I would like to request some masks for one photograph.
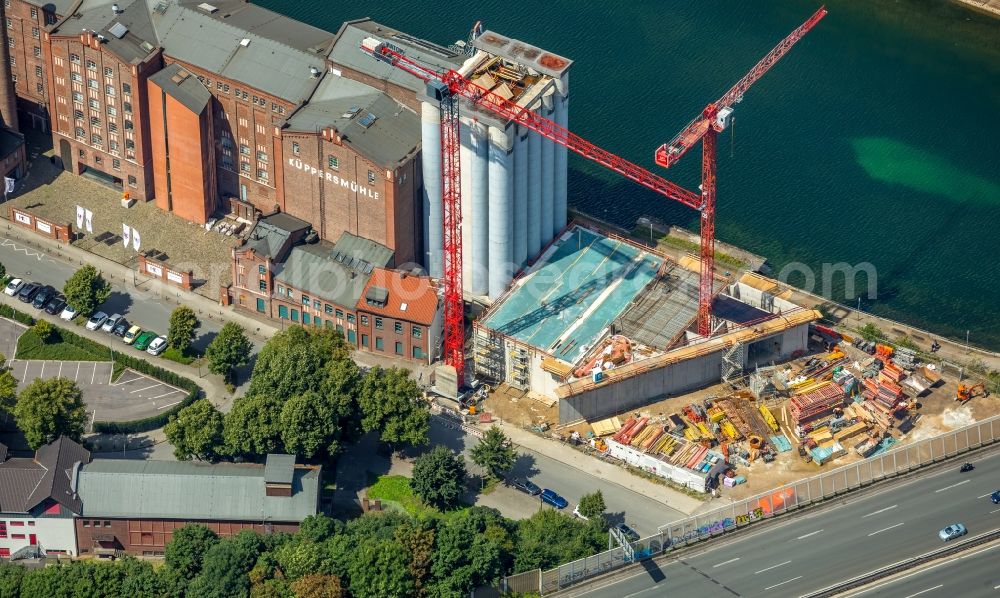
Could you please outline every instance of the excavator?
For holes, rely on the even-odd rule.
[[[958,384],[957,394],[955,398],[956,402],[964,403],[973,398],[980,395],[988,397],[990,393],[985,389],[985,385],[981,383],[969,386],[964,384]]]

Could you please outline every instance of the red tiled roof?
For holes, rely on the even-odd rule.
[[[376,268],[369,279],[356,306],[358,310],[374,314],[431,326],[438,307],[438,294],[429,277],[418,276],[381,268]],[[367,302],[366,298],[373,287],[378,287],[388,291],[388,298],[385,307],[378,307]]]

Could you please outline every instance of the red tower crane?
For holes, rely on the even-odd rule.
[[[749,72],[717,101],[710,104],[673,139],[656,150],[655,160],[658,165],[668,168],[674,164],[698,141],[702,141],[702,203],[700,228],[701,236],[701,268],[698,316],[698,333],[707,337],[711,332],[711,305],[713,292],[716,186],[716,153],[717,135],[728,126],[732,113],[732,105],[741,101],[744,93],[780,59],[828,13],[824,6],[783,40],[757,63]]]

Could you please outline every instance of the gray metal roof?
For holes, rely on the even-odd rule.
[[[295,112],[287,121],[288,129],[295,131],[315,132],[327,127],[334,127],[341,135],[344,142],[380,166],[392,169],[420,147],[421,135],[419,116],[377,89],[356,81],[331,74],[327,74],[308,103]],[[370,114],[377,118],[367,128],[361,121]]]
[[[291,484],[294,476],[295,459],[294,455],[284,454],[268,454],[266,458],[264,473],[264,477],[265,483]]]
[[[200,7],[206,3],[216,8],[216,12],[208,13],[212,18],[224,21],[235,27],[305,52],[322,56],[327,52],[334,39],[335,34],[242,0],[181,0],[179,4],[189,9],[204,12]]]
[[[166,54],[176,59],[241,82],[251,87],[296,104],[306,100],[319,83],[319,78],[312,75],[309,68],[324,69],[324,47],[314,52],[304,51],[294,39],[301,37],[309,44],[320,37],[316,29],[256,6],[239,2],[222,2],[217,5],[226,8],[211,14],[198,8],[196,3],[183,2],[179,4],[171,0],[146,0],[158,39]],[[249,25],[255,29],[249,30],[243,27]]]
[[[83,463],[89,461],[90,453],[80,445],[65,437],[61,437],[55,441],[38,449],[33,459],[21,458],[10,459],[0,464],[0,512],[15,513],[28,513],[49,497],[75,513],[81,513],[81,502],[73,488],[76,469]]]
[[[194,113],[201,114],[211,99],[211,93],[197,77],[174,62],[148,78],[166,92]]]
[[[317,512],[320,489],[320,468],[295,468],[291,497],[266,496],[264,466],[249,464],[212,464],[185,462],[98,459],[83,467],[79,475],[79,494],[83,504],[82,517],[158,518],[200,520],[298,522]]]
[[[115,2],[111,0],[82,0],[78,8],[67,18],[61,21],[53,28],[52,33],[56,35],[77,35],[84,31],[92,31],[104,37],[104,47],[127,62],[138,63],[158,46],[157,37],[151,23],[145,0],[122,0]],[[123,28],[128,31],[120,36],[110,32],[114,27]],[[119,10],[117,14],[112,10],[112,4],[118,4]]]
[[[345,232],[335,245],[321,240],[315,244],[306,244],[295,246],[275,276],[275,280],[343,307],[353,308],[361,296],[374,268],[389,265],[393,258],[393,251],[377,243]]]
[[[257,222],[247,238],[247,248],[252,249],[257,253],[275,259],[279,259],[283,257],[280,253],[290,237],[311,227],[309,223],[284,213],[275,213],[261,218]]]
[[[362,19],[347,22],[342,26],[328,56],[332,62],[396,84],[416,92],[422,92],[425,84],[417,78],[387,63],[380,61],[361,51],[361,41],[367,37],[373,37],[390,43],[400,49],[409,57],[442,70],[457,69],[464,63],[465,56],[442,46],[409,35],[367,19]]]

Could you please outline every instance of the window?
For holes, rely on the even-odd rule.
[[[252,103],[255,105],[257,105],[259,101],[259,97],[255,95],[253,95],[252,98]]]
[[[114,72],[113,68],[109,67],[105,67],[103,72],[106,77],[113,77],[114,73]]]
[[[402,334],[403,332],[403,324],[400,322],[395,322],[394,325],[394,332],[398,334]]]
[[[364,326],[368,326],[369,324],[369,317],[366,315],[362,315],[361,318],[361,325]],[[350,317],[349,320],[350,322]]]
[[[353,323],[355,322],[355,318],[354,314],[347,314],[347,322],[349,323]]]
[[[325,326],[325,328],[332,329],[333,327],[333,322],[330,320],[325,320],[324,324]],[[318,322],[318,317],[317,320]]]
[[[293,298],[294,294],[292,289],[288,287],[287,292],[287,297],[292,298]]]
[[[73,93],[72,91],[72,98],[74,102],[78,102],[82,103],[83,99],[83,94],[79,92],[74,91]]]
[[[37,27],[32,27],[31,33],[33,38],[38,39],[40,36],[39,28]]]
[[[135,145],[134,140],[128,139],[125,140],[125,145],[126,149],[134,149]]]
[[[90,122],[92,127],[100,127],[101,125],[101,121],[99,118],[95,117],[91,117]]]
[[[375,175],[374,171],[370,170],[368,170],[368,180],[369,184],[374,184],[375,182]]]
[[[92,89],[99,89],[99,85],[98,80],[90,78],[92,79],[88,79],[88,87]]]
[[[95,70],[96,68],[96,62],[92,60],[87,60],[86,63],[86,68],[89,70]]]
[[[72,72],[71,71],[70,76],[71,81],[76,82],[82,82],[82,76],[80,73]]]
[[[344,317],[344,313],[341,309],[337,309],[336,308],[335,313],[336,318],[341,319]]]
[[[95,133],[91,135],[91,140],[92,144],[97,145],[98,145],[102,144],[102,140],[101,136]]]
[[[130,174],[127,178],[128,182],[128,185],[132,187],[137,187],[137,180],[135,176],[131,175]]]
[[[247,145],[241,144],[240,147],[240,154],[249,156],[251,152],[250,153],[250,149]]]
[[[129,119],[125,119],[124,122],[124,126],[125,130],[133,130],[134,126],[133,122]]]
[[[82,159],[86,158],[86,154],[85,150],[81,149],[79,150],[78,151],[78,156]]]
[[[116,123],[112,122],[108,122],[108,128],[109,132],[117,132],[118,128]]]
[[[258,151],[257,154],[257,160],[262,162],[266,162],[268,161],[268,157],[267,153],[262,151]]]
[[[375,317],[374,320],[374,324],[376,329],[382,329],[383,327],[383,318],[379,317]]]
[[[305,324],[310,324],[311,320],[310,316],[307,312],[303,311],[302,314],[302,322],[305,326]]]
[[[417,359],[421,359],[424,357],[422,349],[418,346],[414,346],[412,349],[412,354],[413,358]]]
[[[328,156],[328,165],[329,169],[338,170],[339,168],[339,158],[332,156]]]
[[[362,334],[361,337],[361,342],[362,346],[367,347],[369,346],[369,336],[366,334]]]
[[[74,116],[76,120],[83,120],[84,116],[84,114],[82,110],[74,110]]]
[[[302,294],[302,304],[308,307],[310,303],[310,297],[306,295]]]
[[[115,94],[115,89],[113,85],[106,85],[105,88],[105,93],[110,96],[114,96]]]
[[[82,522],[82,526],[85,528],[89,528],[90,526],[90,521],[88,520],[83,520]]]
[[[75,135],[77,139],[85,139],[85,132],[83,128],[81,127],[76,127],[75,130]],[[81,154],[83,153],[81,149]]]
[[[111,527],[111,522],[107,520],[105,520],[104,523],[104,527]]]
[[[413,326],[411,332],[413,337],[416,338],[421,338],[422,336],[422,331],[421,327],[417,326]]]
[[[264,275],[262,274],[266,274],[267,270],[265,265],[262,264],[258,266],[258,273]]]
[[[267,284],[266,280],[259,280],[259,290],[263,292],[267,292]]]
[[[43,70],[41,66],[36,65],[35,70],[35,76],[41,78],[43,75]]]
[[[228,93],[230,89],[230,87],[228,84],[224,84],[223,87],[223,91],[226,93]]]
[[[332,314],[334,310],[333,306],[329,304],[324,304],[324,313],[328,314]]]
[[[37,8],[31,6],[30,11],[30,17],[33,19],[37,19]]]
[[[78,64],[80,63],[80,59],[79,55],[72,53],[69,55],[69,59],[71,63]]]
[[[314,299],[313,302],[313,307],[316,311],[317,310],[321,309],[321,303],[318,299]]]
[[[403,345],[402,343],[397,341],[395,344],[395,353],[398,355],[403,355]]]
[[[23,527],[25,522],[21,521],[13,521],[13,520],[8,523],[12,527]]]
[[[55,14],[50,12],[46,12],[45,15],[45,23],[48,25],[55,24],[56,21]]]
[[[234,90],[234,94],[237,98],[238,97],[241,95],[241,92],[239,88],[235,88]]]
[[[109,143],[109,145],[110,149],[114,151],[118,150],[118,142],[112,139]]]
[[[287,319],[288,317],[288,311],[287,306],[283,305],[279,305],[278,310],[278,314],[280,319]]]
[[[21,539],[21,540],[25,539],[25,535],[23,534],[11,534],[11,539],[16,539],[14,540]]]
[[[258,312],[260,313],[264,313],[265,311],[265,300],[260,298],[259,297],[256,301],[256,307]]]
[[[375,342],[375,348],[378,350],[384,350],[384,343],[382,338],[380,337],[376,337]]]
[[[120,170],[120,159],[115,158],[112,162],[112,166],[114,170]]]
[[[123,102],[123,109],[125,113],[130,114],[132,113],[132,106],[130,102]]]
[[[291,309],[291,319],[294,323],[299,321],[298,314],[299,314],[298,310],[294,309]]]
[[[285,294],[285,289],[283,285],[278,285],[277,288],[277,293],[282,295]]]
[[[39,93],[43,93],[44,89],[44,85],[41,83],[37,83],[36,86],[36,91]]]
[[[129,83],[122,83],[122,92],[125,94],[130,94],[131,92],[131,87]]]
[[[251,169],[250,168],[250,164],[247,162],[241,162],[241,171],[244,173],[249,173]]]
[[[33,53],[35,57],[41,57],[41,49],[38,45],[33,48]]]
[[[100,109],[100,104],[98,100],[94,98],[90,98],[88,101],[88,106],[89,104],[90,108],[95,109],[95,110]]]
[[[299,143],[295,142],[292,143],[292,148],[293,154],[298,155],[300,152],[300,148]]]

